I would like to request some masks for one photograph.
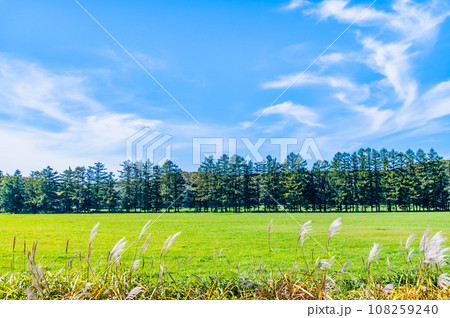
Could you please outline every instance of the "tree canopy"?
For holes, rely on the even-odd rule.
[[[306,161],[297,154],[290,153],[283,163],[269,156],[261,162],[252,163],[239,156],[229,157],[225,155],[218,159],[206,158],[196,172],[183,172],[173,161],[166,161],[161,167],[150,162],[123,162],[117,176],[100,162],[88,167],[69,168],[60,174],[49,166],[41,171],[34,171],[24,178],[18,169],[13,175],[4,175],[0,170],[0,208],[7,213],[57,213],[122,212],[194,211],[199,212],[228,212],[279,211],[356,212],[449,210],[450,165],[432,149],[427,153],[420,149],[416,152],[409,150],[405,153],[383,149],[379,151],[368,148],[352,153],[337,153],[331,161],[317,161],[309,168]]]

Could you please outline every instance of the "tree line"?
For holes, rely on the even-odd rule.
[[[94,166],[70,168],[60,173],[48,167],[40,171],[34,171],[24,178],[19,170],[11,175],[0,173],[0,209],[9,213],[78,213],[101,212],[156,212],[165,211],[226,212],[281,211],[356,212],[449,210],[450,165],[432,149],[427,153],[420,149],[416,152],[409,150],[404,153],[385,149],[379,151],[368,148],[352,153],[337,153],[331,161],[316,161],[310,168],[299,154],[290,153],[283,163],[268,155],[263,162],[246,161],[243,157],[224,155],[216,161],[211,157],[205,159],[196,172],[184,172],[171,161],[166,161],[161,167],[150,162],[138,162],[124,161],[117,175],[107,170],[104,164],[95,162]]]

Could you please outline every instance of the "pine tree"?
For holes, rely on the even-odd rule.
[[[147,160],[143,163],[142,167],[141,184],[141,209],[145,212],[149,212],[152,208],[152,193],[151,189],[153,176],[153,167],[152,163]]]
[[[5,212],[14,213],[19,213],[23,212],[25,207],[24,190],[24,181],[20,171],[16,170],[12,176],[1,177],[5,180],[2,180],[0,194],[0,203]]]
[[[61,208],[58,195],[59,187],[59,174],[50,167],[48,166],[39,173],[40,188],[39,191],[39,208],[42,213],[52,213],[60,211]]]
[[[119,180],[121,199],[121,208],[128,212],[132,209],[134,201],[133,175],[133,164],[130,160],[123,162],[122,166],[122,170],[119,171]]]
[[[331,169],[330,176],[333,181],[335,188],[335,199],[337,206],[338,211],[342,211],[344,206],[345,211],[347,212],[350,201],[351,195],[351,188],[348,182],[349,167],[345,165],[345,159],[349,157],[347,153],[343,154],[339,152],[335,154],[335,155],[331,163]]]
[[[313,166],[311,173],[312,182],[310,186],[313,188],[310,190],[314,192],[314,206],[319,208],[319,212],[326,212],[333,207],[333,189],[334,191],[330,175],[330,164],[326,161],[316,161]]]
[[[244,165],[243,169],[242,192],[243,190],[242,198],[244,210],[247,212],[251,211],[255,207],[259,207],[259,203],[258,184],[255,180],[256,176],[254,169],[253,161],[251,161]]]
[[[285,208],[290,211],[302,211],[302,207],[304,204],[305,199],[304,198],[306,186],[305,178],[306,174],[306,161],[299,155],[293,154],[295,153],[290,153],[287,157],[285,161],[282,165],[282,176],[280,181],[282,186],[284,199],[286,207]]]
[[[234,212],[240,212],[242,206],[244,201],[244,177],[246,162],[244,158],[240,156],[234,155],[230,161],[230,167],[229,192],[228,192],[231,196],[230,204]]]
[[[281,165],[277,162],[276,158],[273,158],[269,155],[260,167],[262,168],[262,172],[260,176],[261,191],[260,192],[265,211],[278,211],[278,204],[284,204],[284,199],[282,195],[280,179],[281,175]]]
[[[92,208],[96,211],[100,210],[106,206],[105,199],[106,194],[108,174],[107,170],[103,164],[99,162],[96,162],[93,167],[89,167],[90,172],[92,175],[91,198],[91,204]]]
[[[380,153],[381,157],[382,165],[382,176],[383,190],[382,195],[387,206],[387,209],[390,213],[396,201],[396,191],[395,168],[396,165],[395,160],[396,155],[394,151],[389,152],[385,149],[382,149]]]
[[[24,189],[25,209],[27,213],[39,213],[40,191],[40,180],[38,171],[32,171],[29,176],[30,177],[25,178]]]
[[[132,181],[131,179],[132,185],[132,208],[133,208],[136,213],[138,209],[142,209],[143,195],[142,196],[143,184],[143,163],[141,162],[134,162],[132,165]]]
[[[87,195],[86,172],[86,168],[84,167],[76,167],[74,170],[73,181],[74,193],[73,197],[74,205],[76,212],[80,212],[84,211],[84,207],[86,206],[85,202],[87,199]]]
[[[216,190],[218,178],[218,174],[216,168],[212,155],[204,160],[200,166],[196,175],[197,179],[196,183],[197,185],[196,190],[196,194],[197,200],[204,211],[217,210],[217,194]]]
[[[164,204],[167,208],[166,209],[170,212],[171,208],[176,212],[178,212],[182,203],[182,197],[184,190],[185,181],[182,175],[182,170],[178,168],[179,167],[169,160],[163,164],[162,169],[162,179],[163,183],[162,192],[162,196]]]
[[[382,168],[381,156],[379,152],[373,149],[371,154],[372,160],[372,174],[373,172],[371,191],[372,189],[371,199],[371,203],[374,205],[377,212],[381,210],[382,197],[382,193],[381,166]]]
[[[70,167],[62,173],[61,178],[61,184],[60,188],[61,192],[60,194],[61,208],[62,213],[69,213],[73,212],[73,209],[75,205],[75,191],[74,172]]]
[[[417,175],[417,171],[416,167],[417,165],[415,152],[410,149],[408,149],[406,153],[405,174],[405,183],[407,187],[409,201],[409,205],[408,210],[412,209],[412,210],[416,212],[419,201],[420,184]]]
[[[117,208],[119,204],[120,198],[119,193],[117,189],[117,181],[116,181],[113,173],[109,172],[106,178],[106,184],[104,198],[103,202],[105,207],[107,208],[108,212],[115,211]]]
[[[221,212],[228,211],[228,208],[232,205],[233,195],[232,183],[230,169],[231,169],[229,157],[224,153],[217,161],[214,167],[214,175],[216,180],[213,184],[215,194],[217,199],[216,206]]]
[[[364,213],[367,209],[367,203],[369,202],[370,188],[369,189],[370,183],[370,165],[366,151],[364,149],[360,149],[355,155],[356,155],[358,161],[357,165],[356,180],[355,179],[356,185],[356,194],[357,192],[356,200],[357,206],[362,206]]]
[[[153,177],[151,181],[150,190],[150,194],[152,205],[154,212],[158,212],[164,207],[163,203],[164,204],[162,196],[162,173],[161,169],[162,168],[157,165],[156,165],[152,167],[153,173]]]

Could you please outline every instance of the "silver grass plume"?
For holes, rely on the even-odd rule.
[[[38,298],[38,297],[34,291],[29,288],[28,288],[25,290],[27,294],[27,299],[30,300],[37,300]]]
[[[416,234],[411,234],[408,238],[405,245],[405,250],[408,250],[412,243],[414,239],[415,235]]]
[[[324,269],[326,268],[331,269],[332,265],[333,265],[335,256],[333,256],[330,260],[324,259],[323,259],[319,261],[319,257],[316,262],[316,265],[318,260],[318,268],[323,270]]]
[[[325,259],[321,259],[323,260],[320,260],[318,265],[319,269],[323,269],[321,270],[328,268],[326,269],[330,269],[332,266],[332,261]]]
[[[108,256],[108,261],[112,261],[116,266],[118,264],[120,260],[126,244],[125,237],[124,237],[118,241],[113,248],[110,253],[109,258]]]
[[[428,243],[429,238],[428,235],[429,231],[429,227],[427,227],[427,228],[423,235],[421,239],[419,250],[419,252],[420,252],[424,251]]]
[[[315,262],[315,266],[313,267],[318,268],[319,263],[320,259],[320,257],[318,257]]]
[[[270,236],[272,232],[272,228],[273,220],[272,218],[269,224],[268,231],[268,239],[270,239]]]
[[[340,231],[342,225],[341,218],[342,217],[340,217],[333,221],[329,228],[328,233],[328,243],[326,244],[329,244],[330,239],[336,234]]]
[[[136,270],[139,265],[140,261],[140,259],[136,259],[131,265],[130,270],[130,276],[132,276],[133,272]]]
[[[341,273],[343,274],[345,273],[347,268],[348,268],[351,263],[350,259],[349,261],[345,262],[342,267],[341,269]]]
[[[439,268],[443,266],[447,263],[447,260],[449,248],[444,248],[444,243],[446,240],[446,238],[442,236],[442,232],[441,231],[437,233],[433,236],[429,235],[429,228],[427,228],[421,239],[420,247],[419,252],[423,252],[423,261],[425,264],[432,265],[436,264]]]
[[[394,285],[393,284],[390,284],[386,285],[383,289],[382,293],[384,294],[388,294],[392,292],[394,288]]]
[[[97,223],[92,229],[90,235],[89,243],[88,258],[89,259],[91,255],[92,251],[92,243],[97,233],[96,231],[100,223]],[[67,253],[67,248],[66,251]]]
[[[369,256],[367,262],[367,268],[370,268],[371,263],[375,260],[378,262],[378,256],[381,246],[380,244],[376,243],[375,242],[369,254]]]
[[[300,241],[300,245],[303,250],[303,245],[307,238],[306,235],[312,231],[312,227],[311,225],[312,221],[310,220],[306,222],[301,226],[301,229],[298,237],[298,241]]]
[[[177,232],[177,233],[173,235],[171,239],[169,241],[166,248],[166,252],[173,243],[178,235],[182,233],[181,232]]]
[[[163,245],[161,252],[160,257],[161,259],[163,255],[167,245],[172,236],[171,234],[165,241],[163,244]]]
[[[141,249],[140,254],[140,255],[144,255],[148,247],[149,240],[151,236],[151,233],[149,233]]]
[[[448,254],[449,248],[444,248],[444,243],[446,240],[446,238],[442,236],[442,232],[441,231],[432,236],[431,238],[427,237],[426,242],[423,249],[424,253],[424,263],[429,264],[435,264],[441,267],[445,265],[447,261]]]
[[[408,253],[407,260],[409,262],[411,262],[411,258],[414,251],[414,250],[415,249],[411,248]]]
[[[440,275],[438,279],[438,286],[445,289],[449,287],[450,285],[450,276],[446,273],[444,273]]]
[[[139,293],[143,292],[143,288],[139,286],[134,288],[128,293],[127,297],[126,295],[126,300],[131,300],[135,298]]]
[[[182,233],[180,232],[177,233],[172,236],[169,236],[166,240],[163,246],[160,257],[162,258],[166,253],[169,248],[173,243],[178,235]]]
[[[149,220],[144,226],[141,231],[137,241],[137,245],[139,245],[139,243],[144,233],[145,233],[149,226],[152,220]]]

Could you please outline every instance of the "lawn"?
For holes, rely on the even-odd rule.
[[[297,238],[300,226],[286,213],[199,214],[177,213],[165,213],[146,231],[151,234],[145,262],[150,265],[153,256],[158,266],[162,246],[168,236],[181,232],[174,243],[168,250],[165,263],[170,270],[177,271],[178,265],[180,273],[230,273],[230,267],[235,271],[238,265],[241,271],[247,270],[254,263],[257,267],[260,262],[287,270],[294,264]],[[14,259],[15,270],[22,270],[24,266],[24,241],[26,241],[26,249],[30,249],[34,240],[39,239],[37,260],[42,259],[42,264],[49,266],[53,263],[55,269],[63,265],[78,249],[84,257],[88,249],[89,235],[92,227],[99,222],[98,233],[93,242],[93,259],[104,258],[119,239],[126,237],[128,248],[122,257],[126,261],[131,260],[136,249],[136,240],[144,224],[151,219],[155,220],[160,214],[120,214],[20,215],[0,215],[0,224],[2,232],[0,239],[0,270],[3,274],[11,269],[14,235],[16,239]],[[389,257],[393,267],[400,266],[402,262],[400,240],[405,241],[411,233],[416,233],[416,238],[412,246],[417,250],[423,232],[428,225],[433,233],[442,230],[446,237],[450,237],[450,214],[445,212],[422,213],[329,213],[325,214],[311,213],[296,213],[291,215],[301,224],[312,219],[313,231],[305,246],[308,258],[312,259],[311,250],[314,249],[314,257],[329,258],[325,252],[328,227],[337,217],[342,217],[342,230],[331,239],[330,251],[342,263],[348,260],[352,261],[350,268],[354,273],[361,271],[361,255],[366,259],[374,242],[380,243],[382,247],[379,257],[379,266],[384,271],[387,267],[386,257]],[[269,250],[268,237],[268,225],[273,218],[273,223],[270,241],[272,251]],[[68,236],[70,239],[67,256],[65,252]],[[74,264],[80,260],[77,255]],[[141,240],[141,246],[147,234]]]

